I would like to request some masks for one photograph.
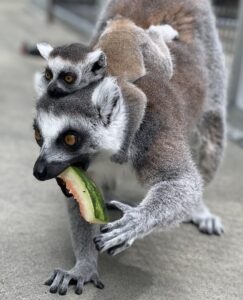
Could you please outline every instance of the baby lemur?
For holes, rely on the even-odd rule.
[[[170,79],[172,75],[173,67],[170,53],[166,44],[171,42],[179,35],[171,26],[167,25],[152,26],[146,31],[140,28],[134,26],[133,22],[119,16],[108,22],[106,29],[103,33],[101,38],[93,50],[81,44],[73,44],[66,46],[55,48],[45,43],[38,44],[37,46],[41,54],[47,61],[47,66],[44,74],[37,75],[36,82],[36,88],[39,92],[39,96],[46,92],[51,96],[57,98],[67,95],[85,87],[92,83],[97,81],[106,76],[114,76],[118,79],[127,108],[126,112],[129,120],[129,124],[123,145],[118,153],[114,154],[111,159],[121,164],[127,161],[129,148],[134,136],[142,121],[147,103],[146,95],[140,89],[136,87],[135,82],[146,74],[146,69],[144,63],[144,59],[154,59],[156,56],[156,61],[164,73],[164,77]]]

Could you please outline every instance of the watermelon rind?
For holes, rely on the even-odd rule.
[[[73,166],[68,168],[57,177],[61,178],[65,183],[66,187],[73,196],[77,201],[79,205],[81,215],[87,222],[95,224],[104,224],[108,222],[108,217],[106,213],[105,205],[103,197],[100,191],[96,185],[90,177],[82,170]]]

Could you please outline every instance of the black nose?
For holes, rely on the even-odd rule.
[[[35,164],[33,172],[34,176],[39,180],[45,180],[47,175],[47,166],[46,161],[42,159],[38,159]]]
[[[59,88],[55,85],[51,85],[49,86],[47,91],[49,96],[53,97],[58,98],[62,97],[68,94],[68,93],[63,90],[60,88]]]

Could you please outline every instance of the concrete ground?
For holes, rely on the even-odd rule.
[[[43,16],[37,9],[31,8],[26,0],[1,0],[0,5],[0,117],[0,288],[0,299],[7,300],[57,299],[61,296],[49,294],[47,287],[42,284],[56,267],[70,268],[74,260],[70,243],[67,215],[63,198],[54,181],[39,183],[32,176],[32,168],[38,153],[38,149],[33,139],[32,122],[35,102],[32,80],[34,72],[42,67],[41,59],[20,56],[18,49],[23,40],[34,42],[48,39],[55,44],[79,40],[80,36],[57,22],[53,25],[47,27]],[[215,181],[206,194],[207,203],[213,211],[221,216],[227,232],[221,237],[209,237],[199,233],[197,229],[189,224],[168,232],[154,233],[143,240],[137,241],[134,246],[122,254],[114,258],[108,257],[105,253],[100,260],[100,275],[106,286],[101,292],[89,284],[85,288],[81,299],[128,300],[166,299],[170,300],[211,299],[226,300],[243,299],[243,186],[242,182],[243,166],[243,150],[229,143],[224,164]],[[78,299],[71,287],[65,299]]]

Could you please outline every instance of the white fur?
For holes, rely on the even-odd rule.
[[[53,47],[50,44],[46,43],[39,43],[38,42],[37,47],[41,55],[44,59],[48,60],[49,57],[51,52],[53,51]]]
[[[50,69],[51,69],[53,73],[54,79],[56,79],[56,76],[59,75],[60,72],[64,70],[68,67],[77,68],[77,65],[76,65],[72,63],[68,60],[64,60],[64,59],[58,56],[57,57],[51,58],[48,61],[48,65]]]
[[[98,61],[103,52],[102,51],[101,49],[96,49],[96,50],[92,52],[87,55],[85,63],[87,64],[87,65],[92,63],[92,64],[97,61]]]
[[[111,123],[108,127],[103,127],[99,129],[98,133],[102,142],[102,149],[109,150],[115,153],[119,150],[123,141],[125,128],[127,124],[127,119],[124,102],[120,89],[114,77],[106,77],[102,82],[94,91],[92,97],[92,101],[94,105],[101,108],[101,115],[107,115],[111,112],[113,104],[113,98],[119,97],[118,103],[112,112]]]
[[[100,153],[95,159],[92,163],[89,169],[89,173],[94,179],[98,186],[102,187],[104,184],[110,186],[114,186],[113,193],[114,191],[114,197],[117,199],[129,201],[139,201],[143,198],[147,191],[147,189],[141,185],[138,180],[134,171],[133,167],[128,163],[121,165],[111,162],[110,157],[107,153]],[[113,185],[115,181],[115,186]]]
[[[44,80],[43,75],[44,74],[40,72],[36,72],[34,78],[34,87],[36,94],[38,98],[42,97],[46,91],[47,87],[47,85]]]
[[[153,24],[152,27],[151,25],[147,31],[148,34],[156,34],[161,37],[164,41],[164,42],[168,43],[173,41],[173,40],[179,36],[178,32],[171,26],[169,25],[159,25],[155,26]]]
[[[69,125],[69,120],[67,117],[63,116],[56,116],[51,113],[49,113],[41,111],[38,115],[37,118],[37,122],[39,127],[41,131],[42,136],[44,140],[45,145],[49,145],[52,141],[56,139],[60,133],[65,128]]]

